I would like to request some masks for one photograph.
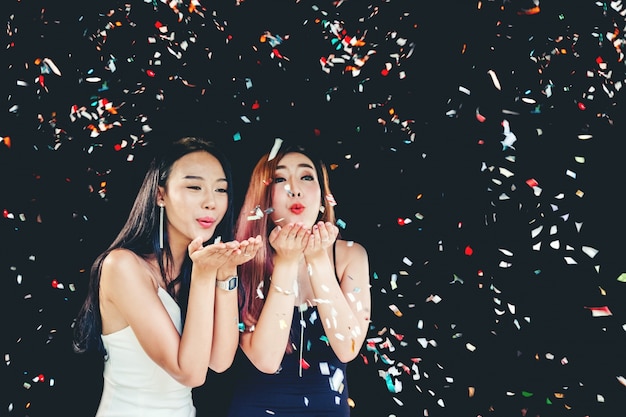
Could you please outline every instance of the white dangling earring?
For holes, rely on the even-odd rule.
[[[163,243],[164,237],[163,227],[164,223],[164,205],[163,203],[159,203],[160,210],[159,221],[159,246],[162,250],[164,246],[164,241]]]

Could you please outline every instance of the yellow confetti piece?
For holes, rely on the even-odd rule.
[[[402,317],[403,315],[401,311],[400,311],[396,305],[392,304],[388,306],[394,313],[397,317]]]

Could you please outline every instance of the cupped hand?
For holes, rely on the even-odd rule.
[[[260,235],[256,237],[251,237],[245,240],[238,242],[239,244],[238,250],[235,251],[229,256],[225,266],[230,266],[235,267],[242,264],[247,262],[254,258],[260,248],[262,247],[263,241]]]
[[[321,254],[326,252],[327,248],[333,245],[337,238],[338,234],[338,227],[329,222],[323,222],[321,221],[314,225],[306,247],[304,251],[305,257],[310,257]]]
[[[299,258],[303,253],[305,247],[306,247],[308,239],[311,233],[309,229],[305,228],[302,223],[289,223],[283,227],[277,226],[271,231],[268,238],[269,242],[276,252],[278,257],[291,260]]]
[[[193,268],[200,268],[210,270],[216,270],[223,266],[239,249],[240,243],[236,241],[215,243],[204,246],[202,238],[198,237],[191,242],[188,246],[188,252],[193,264]]]

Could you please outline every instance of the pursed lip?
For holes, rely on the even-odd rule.
[[[302,204],[296,203],[289,207],[290,211],[295,214],[299,214],[303,212],[305,208]]]
[[[214,224],[216,220],[214,218],[210,217],[204,217],[196,219],[199,224],[202,228],[209,228]]]

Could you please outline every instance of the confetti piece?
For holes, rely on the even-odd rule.
[[[506,137],[500,142],[503,146],[502,150],[506,150],[507,148],[516,149],[512,146],[517,140],[517,138],[515,134],[511,131],[509,123],[506,119],[501,122],[503,129],[503,135]]]
[[[582,251],[590,257],[590,258],[594,258],[597,254],[599,252],[597,249],[587,246],[582,246]]]
[[[274,143],[272,147],[268,157],[268,161],[270,161],[275,158],[283,142],[284,141],[280,138],[275,138]]]
[[[403,314],[402,313],[398,308],[396,305],[392,304],[388,307],[393,311],[396,316],[401,317],[402,317]]]
[[[489,74],[491,78],[493,83],[497,90],[501,90],[502,88],[499,81],[495,71],[491,70],[488,70],[488,74]]]
[[[612,316],[612,314],[608,306],[604,306],[600,307],[583,307],[586,309],[590,310],[592,314],[592,317],[601,317]]]

